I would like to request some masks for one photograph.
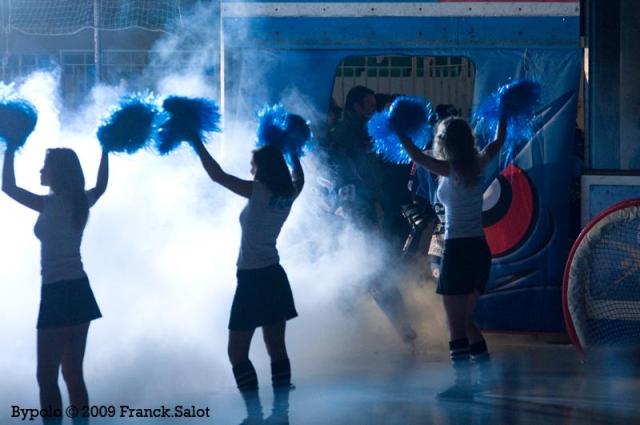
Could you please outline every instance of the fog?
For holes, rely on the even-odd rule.
[[[149,150],[133,155],[110,155],[110,179],[107,191],[91,211],[82,246],[83,262],[104,317],[91,324],[85,360],[85,375],[92,402],[102,404],[138,400],[170,401],[236,387],[226,355],[227,325],[235,284],[235,265],[241,236],[238,216],[246,201],[211,182],[190,147],[184,146],[164,158]],[[418,358],[445,356],[442,312],[431,285],[419,286],[413,281],[404,282],[403,290],[414,325],[419,335],[414,347],[404,344],[366,290],[367,284],[381,268],[395,267],[385,262],[382,246],[374,235],[362,233],[339,217],[323,213],[318,207],[319,195],[314,188],[315,177],[325,167],[317,155],[311,154],[302,159],[308,182],[281,234],[278,245],[282,263],[289,276],[300,317],[288,322],[287,338],[294,376],[319,376],[356,363],[363,365],[392,361],[400,365]],[[39,301],[39,243],[32,232],[37,214],[2,194],[0,198],[0,283],[0,336],[4,347],[0,354],[0,405],[21,404],[37,407],[35,327]],[[59,77],[56,72],[36,72],[15,83],[14,90],[37,106],[38,126],[16,158],[17,185],[43,195],[48,191],[39,184],[39,173],[47,148],[63,146],[74,149],[80,157],[89,189],[94,184],[101,150],[95,134],[99,122],[128,90],[126,83],[115,87],[96,85],[81,107],[67,111],[60,99]],[[161,96],[178,95],[219,97],[216,79],[207,75],[212,61],[186,60],[187,66],[145,73],[145,85]],[[256,121],[240,122],[224,116],[224,126],[234,132],[211,135],[207,146],[227,172],[249,179],[251,149],[255,144]],[[318,111],[292,87],[280,99],[289,110],[313,121],[323,120],[325,111]],[[258,331],[250,352],[262,384],[269,382],[269,361]],[[166,52],[162,62],[172,64],[171,50],[185,41],[173,34],[156,47]]]

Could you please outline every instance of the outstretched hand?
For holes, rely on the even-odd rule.
[[[420,150],[413,142],[411,138],[402,132],[396,130],[396,133],[403,147],[407,152],[410,158],[415,161],[414,156],[416,152],[420,152]]]
[[[94,198],[94,203],[105,193],[107,188],[109,177],[109,166],[108,161],[109,155],[109,151],[103,148],[97,175],[95,187],[92,189]]]
[[[16,149],[6,149],[4,157],[2,175],[2,190],[10,197],[21,204],[36,211],[41,212],[44,206],[43,197],[33,193],[18,186],[16,183],[14,164],[15,154]]]
[[[449,163],[446,161],[437,159],[421,151],[408,136],[402,134],[396,131],[402,145],[411,159],[417,164],[438,175],[444,176],[448,176],[450,171]]]
[[[210,154],[198,136],[190,140],[190,141],[198,156],[205,171],[212,180],[229,190],[237,194],[246,198],[250,198],[253,190],[253,182],[241,179],[225,172],[220,165]]]
[[[490,143],[482,150],[481,155],[487,161],[492,160],[500,151],[506,140],[507,132],[507,117],[503,114],[500,119],[494,140]]]

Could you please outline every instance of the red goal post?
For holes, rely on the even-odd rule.
[[[566,330],[572,342],[582,355],[590,346],[616,344],[640,344],[640,297],[637,301],[631,298],[640,294],[640,281],[637,276],[629,275],[630,270],[635,272],[631,264],[636,252],[640,260],[640,233],[635,233],[636,243],[629,243],[619,239],[630,235],[623,226],[640,231],[640,198],[617,203],[594,217],[582,231],[574,243],[568,257],[563,276],[562,301]],[[612,283],[623,283],[628,286],[620,288],[611,285],[607,278],[605,282],[590,281],[591,278],[614,275],[619,272],[621,276]],[[620,234],[618,239],[611,237],[605,238],[616,231]],[[607,258],[620,263],[615,265],[607,264]],[[606,256],[603,261],[596,261],[598,252],[601,257]],[[624,299],[626,289],[630,299]],[[627,289],[638,289],[638,294]],[[635,227],[626,226],[631,222]],[[597,289],[592,292],[592,285]],[[636,271],[640,269],[638,264]]]

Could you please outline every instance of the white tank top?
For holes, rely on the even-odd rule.
[[[265,184],[259,181],[254,181],[251,197],[240,215],[240,221],[242,232],[240,250],[237,265],[238,269],[257,269],[280,263],[276,246],[276,242],[283,225],[289,214],[295,197],[279,197],[272,194]]]
[[[470,187],[466,186],[461,182],[452,174],[448,177],[441,177],[437,191],[438,198],[445,208],[445,239],[479,237],[483,237],[484,235],[482,224],[482,213],[483,193],[482,178],[478,178],[476,184]]]

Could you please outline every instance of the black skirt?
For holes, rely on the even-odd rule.
[[[489,276],[491,264],[491,253],[484,237],[478,238],[455,238],[445,240],[438,284],[437,293],[444,295],[463,295],[475,292],[484,293]]]
[[[291,289],[287,276],[283,268],[278,263],[264,268],[254,269],[237,269],[237,286],[232,305],[229,326],[229,330],[240,331],[249,331],[259,327],[289,320],[297,316]]]
[[[37,324],[37,329],[72,326],[82,324],[101,317],[102,316],[93,293],[90,287],[88,279],[86,277],[82,279],[60,281],[52,283],[43,284],[41,291],[41,299]]]

